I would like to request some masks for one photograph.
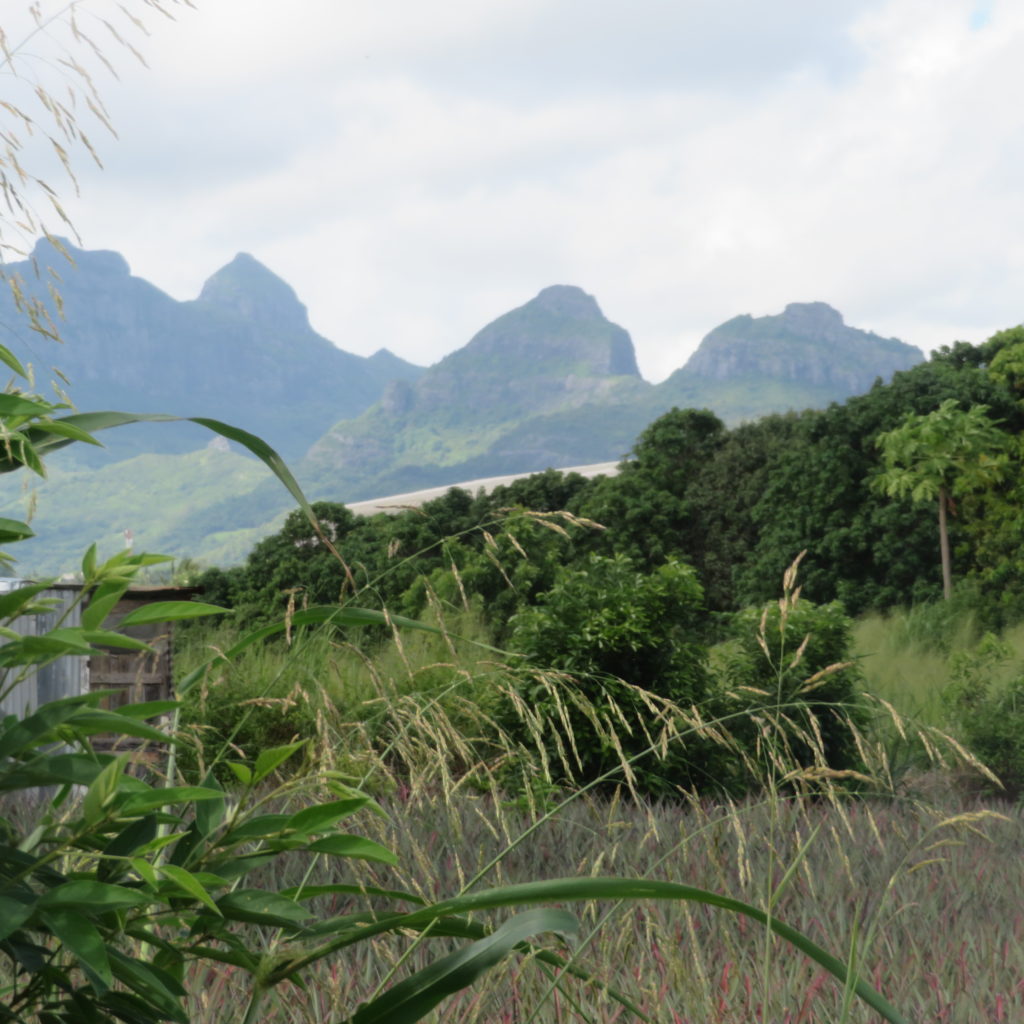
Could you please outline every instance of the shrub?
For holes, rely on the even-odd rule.
[[[1012,647],[992,634],[987,634],[973,649],[955,654],[950,663],[952,681],[942,695],[953,721],[953,727],[968,747],[998,778],[1008,796],[1018,798],[1024,790],[1024,675],[1018,674],[1007,680],[1000,680],[1013,654]]]
[[[708,752],[694,743],[668,742],[676,710],[704,701],[709,682],[704,645],[695,641],[703,616],[702,589],[691,567],[670,560],[649,574],[638,572],[627,558],[592,555],[579,567],[560,568],[551,589],[539,597],[538,605],[519,612],[512,620],[511,646],[533,665],[518,677],[499,717],[506,730],[526,744],[540,743],[545,760],[563,780],[574,775],[589,781],[610,772],[615,784],[623,780],[616,767],[636,757],[631,767],[638,788],[654,794],[692,785]]]

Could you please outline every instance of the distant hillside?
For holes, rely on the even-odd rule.
[[[887,381],[894,372],[908,368],[924,359],[922,351],[896,339],[846,326],[840,313],[824,302],[789,303],[782,314],[755,318],[748,315],[737,316],[708,333],[687,363],[658,388],[663,400],[679,405],[689,405],[699,398],[728,422],[755,418],[770,411],[823,406],[867,391],[878,377]]]
[[[494,320],[462,347],[431,367],[414,383],[392,383],[382,400],[355,421],[343,421],[321,438],[300,465],[300,473],[317,492],[330,487],[348,496],[372,497],[374,494],[432,485],[447,473],[449,480],[479,475],[497,467],[496,472],[533,468],[550,456],[562,459],[563,445],[518,453],[506,445],[499,456],[493,450],[526,422],[590,406],[614,404],[641,396],[650,387],[640,378],[629,333],[604,318],[596,301],[576,286],[549,286],[528,303]],[[482,473],[471,471],[482,460]]]
[[[920,362],[924,355],[911,345],[845,326],[841,315],[825,303],[790,304],[780,316],[739,316],[710,332],[684,367],[656,387],[640,379],[629,334],[604,318],[595,300],[576,287],[558,286],[543,290],[534,300],[492,322],[463,347],[428,370],[414,385],[392,385],[382,400],[356,420],[337,424],[312,450],[299,469],[316,494],[354,500],[467,478],[622,458],[645,425],[674,406],[709,408],[731,425],[773,412],[819,407],[868,390],[875,379]]]
[[[132,274],[118,253],[72,250],[76,266],[62,270],[65,345],[60,348],[27,331],[7,300],[0,299],[0,340],[38,368],[54,362],[70,379],[70,394],[79,407],[212,415],[260,434],[286,456],[310,497],[352,502],[470,480],[582,464],[618,461],[648,423],[674,406],[710,408],[730,425],[776,411],[820,407],[868,389],[874,380],[921,361],[917,348],[845,325],[839,313],[824,303],[790,304],[779,316],[734,318],[709,333],[686,365],[657,387],[641,380],[628,331],[606,319],[594,298],[575,286],[554,285],[486,326],[467,343],[425,371],[383,350],[366,359],[343,352],[314,332],[294,290],[250,255],[240,254],[206,282],[198,299],[180,303]],[[54,459],[50,482],[38,483],[40,512],[34,523],[41,536],[22,548],[23,569],[45,574],[72,569],[89,542],[100,540],[107,555],[123,544],[123,530],[133,530],[136,546],[225,562],[240,559],[254,541],[272,529],[292,503],[277,481],[245,454],[206,448],[210,435],[187,424],[108,432],[102,473],[82,471],[91,453],[83,450]],[[21,518],[26,503],[17,480],[0,487],[0,514]],[[40,245],[36,261],[61,266],[60,258]],[[30,264],[8,267],[35,281]]]
[[[384,350],[367,359],[343,351],[311,329],[306,311],[292,288],[250,255],[240,254],[207,281],[196,301],[178,302],[144,280],[131,275],[127,262],[118,253],[68,248],[73,265],[46,243],[38,244],[32,256],[39,268],[54,268],[64,316],[56,319],[65,343],[60,346],[28,330],[6,293],[0,299],[0,341],[36,368],[37,386],[45,390],[55,364],[70,383],[57,382],[80,410],[110,409],[212,416],[256,432],[290,459],[298,457],[341,417],[355,417],[378,399],[390,380],[414,381],[422,371]],[[75,459],[107,462],[145,452],[181,452],[203,447],[209,436],[193,426],[183,424],[133,427],[103,436],[107,452],[76,451]],[[45,272],[40,278],[31,262],[6,266],[7,275],[19,274],[37,294],[45,294]]]

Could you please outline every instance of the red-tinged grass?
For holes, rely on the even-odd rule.
[[[999,808],[999,817],[952,803],[942,812],[896,801],[835,803],[775,799],[729,806],[685,802],[643,806],[630,801],[582,799],[568,805],[512,849],[506,849],[532,822],[523,814],[485,796],[438,792],[432,801],[422,794],[389,801],[389,821],[360,820],[361,828],[398,852],[401,869],[324,865],[316,882],[362,879],[435,899],[461,889],[495,856],[505,854],[476,887],[588,873],[641,876],[698,885],[764,906],[775,895],[774,913],[841,956],[854,955],[860,973],[873,981],[911,1022],[1024,1021],[1024,911],[1018,900],[1024,888],[1024,816],[1019,809]],[[575,906],[583,927],[573,947],[578,962],[604,983],[622,990],[655,1020],[680,1024],[832,1024],[843,1019],[843,994],[831,977],[750,922],[703,906],[652,903],[617,906]],[[557,988],[539,962],[512,959],[476,986],[453,997],[429,1020],[467,1024],[630,1020],[630,1015],[598,987],[565,978]],[[398,978],[440,954],[438,946],[411,948],[412,939],[376,942],[308,975],[306,987],[277,991],[267,1005],[266,1021],[305,1024],[344,1020],[395,969]],[[228,972],[191,978],[193,1019],[199,1024],[229,1019],[245,993]],[[867,1022],[877,1018],[855,1001],[845,1019]],[[325,916],[357,903],[323,900],[316,908]],[[775,892],[809,837],[812,841],[781,892]],[[296,881],[287,870],[266,882],[283,887]]]

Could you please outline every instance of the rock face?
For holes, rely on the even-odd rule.
[[[414,466],[442,467],[480,459],[499,438],[532,417],[557,414],[589,404],[612,401],[650,387],[641,381],[629,333],[606,319],[594,298],[575,286],[557,285],[543,289],[535,298],[483,327],[466,345],[427,370],[417,381],[391,383],[380,403],[355,422],[341,422],[312,449],[303,467],[315,478],[326,480],[341,473],[353,483]]]
[[[64,386],[77,408],[200,415],[221,419],[260,435],[287,457],[296,459],[341,416],[356,416],[379,398],[391,377],[414,379],[421,371],[387,352],[367,359],[344,352],[312,330],[305,309],[292,288],[250,255],[240,254],[210,278],[195,301],[179,302],[131,273],[127,263],[118,253],[80,250],[64,243],[74,262],[70,264],[47,243],[40,243],[32,255],[38,266],[55,268],[65,316],[57,322],[65,343],[61,348],[23,328],[5,295],[0,300],[0,341],[37,368],[37,386],[45,390],[49,364],[56,364],[71,382]],[[209,435],[190,424],[131,427],[104,435],[106,461],[140,453],[187,451],[205,445]],[[18,274],[39,294],[46,294],[32,264],[9,264],[4,271]]]
[[[248,253],[240,253],[206,281],[197,300],[200,305],[204,304],[238,318],[260,323],[264,329],[287,333],[312,333],[306,307],[300,303],[294,289]]]
[[[824,302],[790,303],[782,314],[757,318],[746,315],[735,317],[711,331],[678,375],[693,382],[763,378],[826,389],[836,400],[867,391],[877,377],[888,378],[894,372],[908,368],[923,359],[923,353],[915,347],[894,339],[846,326],[840,313]]]

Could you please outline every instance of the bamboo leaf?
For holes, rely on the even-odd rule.
[[[371,802],[371,798],[366,796],[351,799],[334,801],[308,807],[292,815],[287,821],[286,829],[302,834],[311,834],[323,831],[339,821],[354,814]]]
[[[576,919],[566,911],[549,908],[541,908],[522,913],[512,918],[486,937],[437,961],[391,988],[372,1003],[364,1006],[350,1019],[351,1024],[411,1024],[422,1019],[444,999],[470,985],[484,972],[498,963],[526,938],[545,931],[575,933],[578,927]]]
[[[374,861],[387,864],[396,865],[399,861],[394,853],[376,842],[365,838],[352,835],[332,835],[310,844],[308,848],[311,852],[325,853],[334,856]]]
[[[61,908],[54,908],[44,912],[41,917],[52,932],[78,960],[95,988],[101,993],[105,992],[114,982],[105,942],[96,927],[83,914]]]
[[[35,536],[34,531],[26,524],[17,520],[0,517],[0,544],[14,543]]]
[[[204,886],[195,875],[184,868],[173,864],[165,864],[160,867],[160,873],[182,891],[205,905],[215,913],[222,917],[220,910]]]
[[[205,800],[216,800],[224,798],[222,791],[210,788],[195,786],[179,786],[154,789],[147,792],[135,793],[128,797],[120,809],[123,815],[138,815],[169,804]]]
[[[119,629],[132,626],[158,624],[226,613],[228,609],[200,602],[184,601],[151,602],[131,611],[117,624]]]
[[[221,915],[229,920],[275,927],[296,928],[310,918],[311,914],[306,908],[278,894],[255,889],[241,889],[226,894],[216,901]]]
[[[256,760],[253,773],[253,783],[259,783],[269,776],[272,772],[307,744],[306,739],[289,744],[261,751]]]

